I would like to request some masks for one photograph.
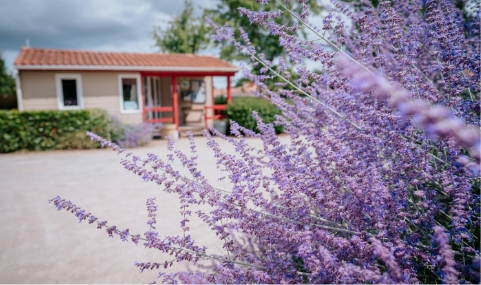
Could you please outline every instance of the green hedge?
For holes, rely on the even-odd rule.
[[[237,98],[234,98],[232,102],[228,105],[226,109],[228,118],[238,123],[239,125],[256,132],[259,132],[257,128],[257,123],[252,117],[252,111],[257,111],[259,115],[263,120],[264,123],[273,123],[275,120],[275,115],[282,115],[281,111],[277,109],[277,107],[264,99],[260,98],[252,97],[241,97]],[[277,134],[283,132],[283,126],[279,126],[273,125]]]
[[[27,111],[23,112],[15,111],[0,111],[0,153],[12,152],[22,150],[33,150],[37,151],[42,150],[67,149],[86,149],[99,147],[99,144],[90,140],[86,135],[86,130],[91,131],[107,139],[110,139],[110,135],[109,116],[105,111],[97,109],[92,109],[88,110],[60,111]]]

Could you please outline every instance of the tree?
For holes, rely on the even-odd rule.
[[[0,52],[0,95],[9,96],[15,95],[15,80],[12,75],[7,72],[5,64],[5,60]]]
[[[0,109],[12,109],[17,108],[17,106],[15,80],[13,76],[7,72],[4,58],[0,52]]]
[[[210,41],[206,33],[205,21],[204,21],[203,17],[194,17],[194,7],[191,0],[185,0],[184,2],[185,8],[182,13],[169,22],[167,28],[163,29],[155,26],[153,35],[156,42],[155,46],[159,47],[162,52],[169,53],[188,53],[195,54],[207,47]]]
[[[272,61],[277,57],[286,55],[283,49],[279,44],[278,38],[270,33],[267,29],[261,29],[258,25],[253,25],[247,17],[240,15],[237,7],[243,7],[249,10],[263,12],[268,11],[283,10],[276,1],[270,1],[266,4],[260,4],[259,1],[245,0],[217,0],[217,7],[214,9],[205,9],[206,15],[214,21],[219,26],[226,24],[235,29],[235,37],[239,40],[240,34],[239,27],[243,28],[248,35],[253,45],[265,55],[265,59]],[[225,42],[216,43],[220,48],[220,57],[225,60],[229,61],[236,60],[244,60],[248,58],[236,49],[232,44]],[[311,15],[317,15],[322,11],[322,7],[314,0],[307,0],[305,5],[309,6]],[[272,20],[280,24],[287,26],[293,26],[295,22],[293,17],[287,13],[282,19],[277,18]],[[296,1],[292,1],[289,8],[299,14],[301,7]],[[297,35],[305,38],[304,29],[300,28]]]
[[[219,26],[226,24],[230,27],[234,28],[234,35],[237,40],[241,40],[241,35],[239,28],[243,29],[249,37],[252,44],[259,53],[265,54],[265,59],[273,63],[272,68],[276,71],[278,63],[275,59],[281,57],[285,59],[286,57],[285,51],[279,43],[279,38],[271,34],[268,29],[260,27],[251,23],[247,17],[240,14],[238,8],[243,7],[251,11],[262,12],[268,12],[284,9],[275,1],[269,1],[265,4],[258,3],[261,1],[245,0],[217,0],[217,5],[215,9],[205,9],[205,14],[215,22]],[[227,42],[215,42],[215,45],[220,48],[220,58],[229,61],[249,61],[249,57],[238,50],[231,44]],[[271,19],[276,23],[291,27],[297,22],[289,13],[285,12],[282,19],[278,18]],[[310,15],[317,15],[322,11],[322,7],[314,0],[306,0],[304,8],[309,7],[309,11]],[[297,1],[293,1],[287,6],[298,15],[305,11]],[[305,28],[299,27],[296,32],[291,33],[297,37],[306,38]],[[276,89],[275,83],[280,81],[278,78],[274,78],[267,84],[270,89]],[[252,71],[258,75],[260,72],[261,66],[252,66]],[[293,79],[297,78],[296,74],[288,65],[288,71]]]

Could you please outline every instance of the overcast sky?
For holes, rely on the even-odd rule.
[[[13,68],[13,62],[18,54],[21,47],[26,45],[26,39],[28,39],[31,47],[76,49],[104,51],[149,52],[159,51],[154,47],[152,36],[153,27],[162,25],[183,10],[183,0],[43,0],[0,0],[0,47],[10,72]],[[215,1],[211,0],[194,0],[195,5],[206,7],[212,7]]]
[[[152,34],[154,26],[165,26],[167,22],[183,10],[183,0],[0,0],[0,50],[3,54],[9,72],[13,72],[13,63],[19,52],[21,47],[26,45],[27,38],[31,47],[101,51],[146,52],[154,52],[159,50],[154,45]],[[195,7],[202,7],[215,8],[216,0],[193,0]],[[216,79],[217,88],[223,88],[223,79]],[[203,54],[217,55],[215,50],[203,51]],[[320,23],[322,18],[310,19],[315,23]],[[199,14],[202,9],[198,8]]]

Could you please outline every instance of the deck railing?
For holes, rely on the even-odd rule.
[[[169,106],[167,107],[145,107],[143,112],[143,116],[144,122],[153,123],[175,123],[173,117],[158,118],[152,119],[147,119],[146,116],[148,112],[170,112],[174,113],[174,108],[173,106]]]
[[[204,116],[205,128],[208,129],[208,127],[207,120],[212,119],[216,120],[217,119],[222,119],[227,118],[227,115],[223,114],[221,114],[221,111],[223,111],[226,109],[227,105],[225,104],[221,105],[205,105],[204,108]],[[212,116],[209,116],[208,114],[208,110],[211,109],[212,109],[214,113]]]
[[[170,112],[174,113],[174,106],[168,106],[166,107],[145,107],[143,114],[143,122],[154,123],[175,123],[173,117],[168,117],[151,119],[147,119],[148,112]],[[208,129],[207,120],[211,119],[216,120],[227,118],[227,115],[220,113],[226,110],[227,104],[221,105],[204,105],[204,116],[205,128]],[[208,110],[213,109],[213,115],[208,115]]]

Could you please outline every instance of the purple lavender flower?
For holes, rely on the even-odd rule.
[[[203,257],[213,262],[208,272],[160,274],[162,282],[213,283],[477,283],[480,275],[468,264],[480,258],[474,229],[479,228],[479,196],[476,187],[479,183],[480,147],[479,120],[480,70],[479,9],[458,9],[453,1],[382,1],[375,8],[369,0],[347,4],[335,0],[319,29],[309,22],[307,1],[299,0],[294,11],[292,1],[272,0],[278,8],[259,12],[240,7],[239,13],[252,23],[278,39],[285,52],[276,70],[261,49],[253,46],[248,34],[241,28],[238,33],[226,25],[220,26],[207,18],[208,25],[215,29],[215,40],[228,42],[251,59],[261,72],[254,75],[245,63],[242,74],[260,88],[254,95],[270,101],[283,112],[273,123],[283,125],[290,138],[287,143],[276,135],[273,124],[265,124],[255,111],[252,115],[257,122],[259,135],[231,121],[231,137],[203,130],[222,180],[228,183],[224,190],[212,187],[212,175],[199,166],[194,138],[189,134],[190,150],[177,149],[173,139],[169,138],[167,160],[151,153],[145,158],[128,153],[121,147],[89,132],[91,138],[123,155],[121,165],[144,180],[161,185],[164,191],[177,195],[182,216],[179,235],[162,237],[157,231],[157,207],[153,198],[146,201],[149,230],[140,236],[99,221],[71,202],[57,197],[49,201],[56,207],[74,213],[80,221],[86,219],[125,241],[128,235],[136,245],[142,239],[145,247],[174,255],[171,261],[135,263],[141,270],[167,268],[175,262],[186,261],[195,263]],[[189,234],[189,224],[193,213],[203,220],[221,241],[225,254],[217,256],[208,253],[208,249],[197,244]],[[299,39],[297,33],[302,25],[314,40]],[[219,140],[229,143],[236,152],[222,150]],[[317,71],[312,71],[304,65],[307,60],[315,62]],[[207,212],[192,210],[198,204],[210,206]],[[280,81],[270,90],[267,82],[275,77]],[[261,149],[253,147],[251,137],[262,142]],[[187,170],[183,176],[174,165],[179,165]],[[343,22],[342,13],[352,22]],[[284,15],[290,15],[291,20],[285,22]]]
[[[439,254],[438,258],[439,259],[435,261],[442,267],[443,279],[446,284],[458,284],[458,271],[455,269],[456,263],[453,252],[449,244],[449,239],[443,228],[436,225],[433,229],[434,233],[433,237],[433,241],[437,246],[437,250]]]

